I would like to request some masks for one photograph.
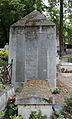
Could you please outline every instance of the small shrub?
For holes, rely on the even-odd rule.
[[[12,117],[16,115],[17,117],[18,115],[18,108],[16,104],[15,106],[15,95],[11,96],[8,98],[6,109],[5,116],[10,117]]]
[[[0,67],[1,67],[7,64],[8,62],[8,50],[4,49],[6,50],[0,50]]]
[[[2,119],[25,119],[20,115],[16,116],[16,114],[13,116],[7,117],[5,116],[5,112],[1,111],[0,114],[0,118]],[[4,117],[5,117],[6,118],[4,118]]]
[[[59,94],[60,92],[60,90],[57,86],[53,91],[52,93],[55,94]]]
[[[5,50],[1,50],[0,53],[0,59],[6,61],[8,61],[8,50],[4,49]]]
[[[5,116],[5,112],[1,111],[0,113],[0,117],[4,117]]]

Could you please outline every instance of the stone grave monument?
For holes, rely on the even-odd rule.
[[[34,11],[27,15],[26,16],[15,23],[10,27],[10,31],[9,48],[9,64],[13,58],[12,75],[12,83],[25,82],[28,80],[48,80],[49,84],[51,89],[54,89],[56,86],[56,28],[55,24],[50,21],[42,14],[38,11],[34,10]]]

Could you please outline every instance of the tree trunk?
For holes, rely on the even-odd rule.
[[[60,23],[59,32],[59,36],[60,48],[60,54],[62,55],[64,52],[64,45],[63,32],[63,0],[60,0]]]

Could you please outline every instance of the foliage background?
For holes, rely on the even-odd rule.
[[[36,9],[41,12],[44,12],[46,16],[56,24],[57,30],[57,34],[59,34],[59,24],[60,20],[59,22],[60,18],[60,0],[0,0],[0,46],[1,48],[4,47],[5,44],[9,42],[9,33],[10,25],[11,25],[22,17],[23,17],[34,10],[35,9]],[[67,42],[72,43],[72,0],[63,0],[63,4],[64,12],[63,10],[64,16],[63,20],[64,22],[64,26],[63,24],[64,31],[63,36],[64,34],[64,41]],[[43,2],[46,1],[46,4]]]

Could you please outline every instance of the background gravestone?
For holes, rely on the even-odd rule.
[[[56,29],[55,24],[50,21],[48,21],[46,17],[44,15],[37,11],[34,11],[32,12],[17,22],[11,26],[10,31],[9,48],[9,64],[11,61],[11,59],[13,59],[12,78],[12,83],[19,82],[25,82],[25,81],[33,79],[48,80],[49,84],[50,84],[51,88],[55,88],[56,84]]]

